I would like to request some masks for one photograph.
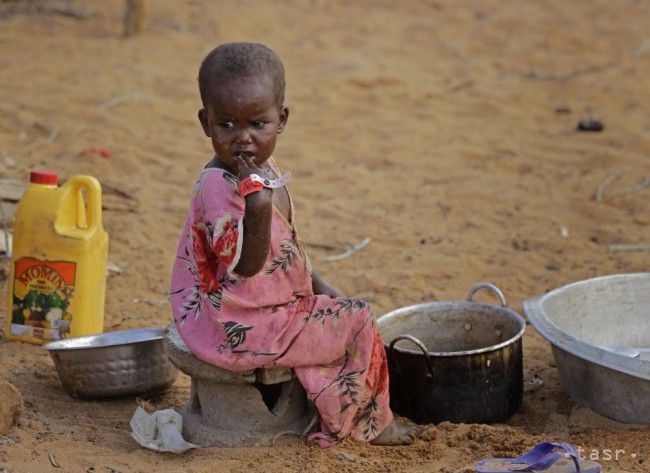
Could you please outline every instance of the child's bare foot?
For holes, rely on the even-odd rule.
[[[408,419],[395,415],[393,420],[383,432],[373,440],[370,443],[374,445],[386,446],[407,445],[411,445],[418,436],[419,438],[419,426]]]

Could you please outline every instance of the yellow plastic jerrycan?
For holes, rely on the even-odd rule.
[[[16,212],[9,284],[8,309],[6,320],[6,338],[40,344],[52,340],[101,333],[103,329],[108,237],[102,224],[101,186],[95,178],[88,176],[74,176],[58,188],[56,173],[34,169],[30,174],[30,182],[23,195]]]

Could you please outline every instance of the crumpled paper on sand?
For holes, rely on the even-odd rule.
[[[180,414],[173,409],[168,409],[156,411],[152,414],[148,414],[140,405],[136,410],[130,422],[132,430],[132,437],[143,447],[162,452],[182,453],[189,449],[199,447],[185,441],[182,436],[182,418]]]

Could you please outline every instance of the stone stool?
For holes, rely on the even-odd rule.
[[[191,377],[190,399],[180,411],[183,418],[183,436],[189,442],[206,447],[270,446],[277,437],[286,434],[300,435],[310,427],[315,418],[315,409],[291,369],[259,369],[242,372],[230,372],[200,360],[192,354],[177,332],[175,324],[170,324],[163,338],[165,352],[172,363],[180,370]]]

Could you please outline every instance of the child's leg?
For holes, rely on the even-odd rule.
[[[368,305],[364,302],[350,299],[334,299],[322,296],[315,296],[308,310],[301,315],[302,329],[284,355],[276,360],[275,365],[295,366],[296,375],[306,390],[310,399],[314,401],[321,417],[321,431],[309,437],[325,447],[335,440],[351,436],[360,440],[371,441],[387,428],[393,417],[389,407],[388,372],[384,347]]]

